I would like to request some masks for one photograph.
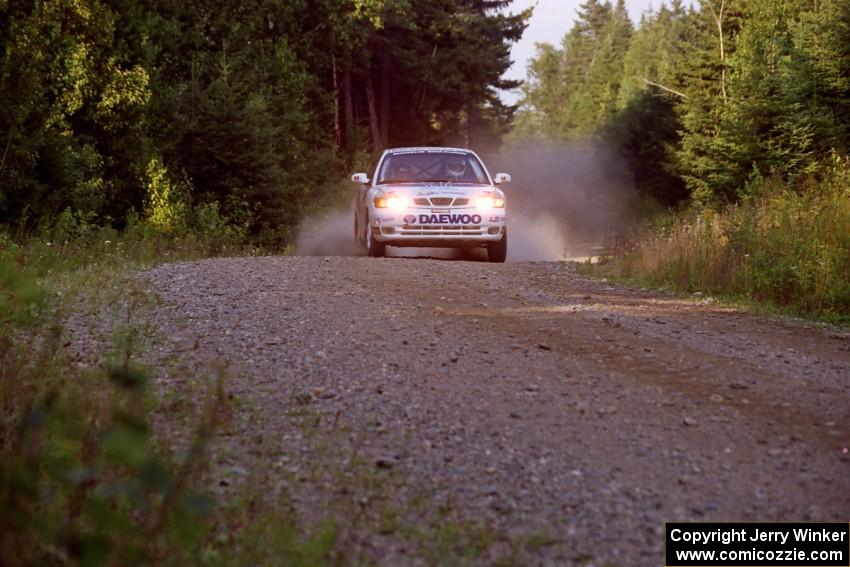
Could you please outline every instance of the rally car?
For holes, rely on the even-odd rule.
[[[387,246],[404,247],[486,247],[490,262],[504,262],[507,254],[507,236],[505,194],[496,186],[511,182],[510,174],[498,173],[493,179],[476,153],[467,149],[433,147],[388,149],[382,154],[372,179],[365,173],[355,173],[350,179],[359,186],[355,207],[354,233],[356,241],[367,250],[369,256],[384,257]]]

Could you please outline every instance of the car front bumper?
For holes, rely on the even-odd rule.
[[[400,212],[393,212],[377,209],[372,211],[370,230],[374,239],[385,244],[395,246],[446,247],[471,247],[499,241],[506,232],[506,209],[480,210],[473,208],[432,209],[428,208],[410,208]]]

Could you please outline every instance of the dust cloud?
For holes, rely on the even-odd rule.
[[[350,208],[336,208],[305,218],[299,227],[295,245],[295,254],[301,256],[366,256],[365,248],[355,243],[353,234],[354,210]],[[388,247],[385,254],[389,257],[407,257],[430,258],[459,260],[464,259],[487,259],[483,254],[479,255],[466,251],[444,248],[406,248]]]
[[[577,259],[597,254],[622,224],[634,202],[635,194],[627,167],[614,153],[603,148],[590,146],[561,146],[533,144],[520,147],[506,148],[498,155],[484,157],[491,173],[507,172],[512,175],[512,183],[502,187],[507,196],[508,210],[509,243],[507,260],[511,262]],[[363,256],[366,252],[353,241],[353,206],[331,210],[306,218],[301,224],[296,241],[296,254],[316,256]],[[463,251],[434,248],[401,248],[389,247],[386,255],[400,257],[424,257],[467,260],[487,260],[483,250]]]
[[[296,254],[300,256],[364,256],[366,251],[356,244],[354,237],[354,210],[352,206],[348,208],[336,208],[305,218],[300,225],[296,239],[295,248]]]
[[[584,145],[539,145],[504,148],[502,153],[487,160],[491,172],[509,172],[514,180],[510,185],[503,187],[508,202],[509,236],[508,261],[530,261],[576,259],[596,254],[623,224],[635,198],[632,178],[624,162],[613,152],[601,147]]]

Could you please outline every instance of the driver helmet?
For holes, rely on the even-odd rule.
[[[457,178],[461,177],[464,175],[466,168],[464,161],[460,159],[453,159],[448,161],[446,165],[446,171],[449,176]]]
[[[394,176],[395,178],[403,180],[413,180],[413,174],[412,169],[409,164],[403,163],[398,165],[396,169],[396,173]]]

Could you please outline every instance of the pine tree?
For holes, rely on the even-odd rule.
[[[736,193],[737,175],[729,166],[730,143],[724,128],[729,96],[727,90],[729,57],[735,50],[735,38],[741,23],[740,7],[732,0],[710,0],[717,3],[710,6],[708,2],[698,11],[692,13],[687,33],[687,41],[692,47],[680,73],[685,96],[677,107],[682,125],[681,142],[675,153],[673,168],[683,179],[693,199],[702,203],[733,199]]]
[[[618,0],[616,7],[612,10],[609,4],[605,3],[600,14],[601,30],[592,32],[594,37],[592,54],[588,66],[584,71],[579,92],[574,96],[570,110],[575,125],[573,136],[587,137],[611,122],[614,118],[623,70],[623,62],[628,49],[633,29],[627,14],[623,0]],[[588,28],[593,29],[599,25],[594,17]]]
[[[528,66],[526,81],[522,88],[523,98],[514,128],[514,137],[532,137],[538,135],[554,139],[563,138],[573,126],[564,120],[568,117],[563,109],[565,98],[565,85],[563,79],[562,52],[548,43],[537,44],[537,53]]]
[[[588,0],[579,7],[576,23],[563,39],[560,50],[548,46],[538,46],[538,55],[530,66],[530,77],[522,103],[527,108],[542,113],[545,118],[539,121],[543,128],[537,133],[551,135],[561,139],[579,138],[591,134],[612,117],[616,104],[622,70],[622,62],[628,47],[632,27],[622,1],[614,9],[609,2],[601,3],[597,0]],[[529,131],[533,124],[529,117],[521,118],[522,127]]]
[[[791,50],[782,68],[780,91],[786,107],[798,105],[795,112],[785,118],[789,130],[799,129],[803,124],[812,124],[812,147],[813,159],[822,160],[833,148],[846,153],[850,148],[850,53],[850,0],[827,0],[803,3],[799,18],[790,25]]]

